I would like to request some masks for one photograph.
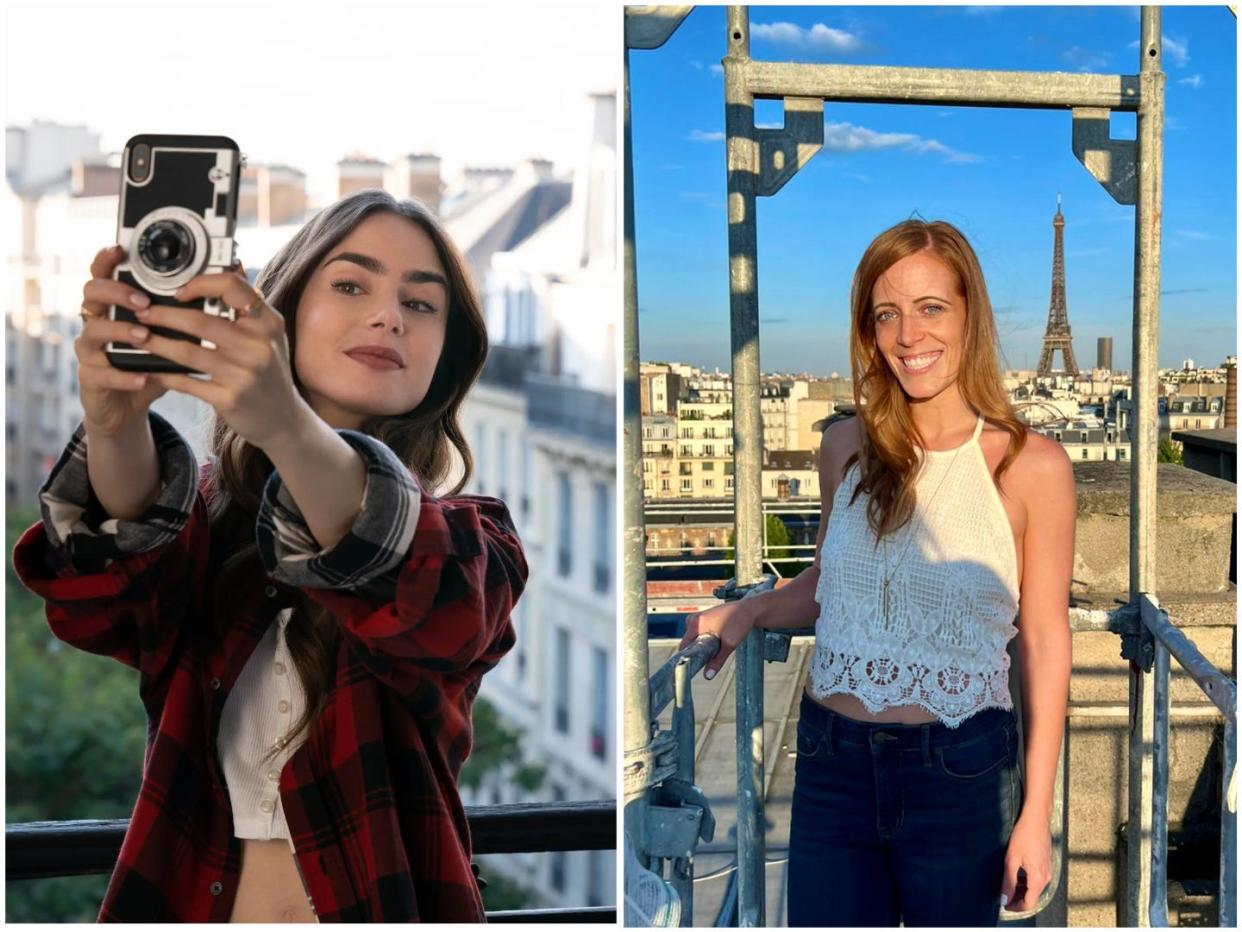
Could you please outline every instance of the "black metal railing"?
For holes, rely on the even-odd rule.
[[[527,803],[492,806],[466,807],[474,855],[616,849],[616,800],[581,802]],[[6,824],[6,881],[110,873],[116,863],[129,819],[18,823]],[[561,909],[501,911],[487,914],[489,922],[569,922],[616,923],[616,906]]]

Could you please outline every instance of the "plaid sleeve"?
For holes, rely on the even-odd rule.
[[[148,411],[159,464],[162,487],[157,499],[136,519],[109,519],[90,485],[87,464],[87,442],[84,425],[80,423],[67,446],[39,492],[43,522],[56,572],[62,576],[103,572],[114,560],[159,549],[176,538],[190,517],[198,487],[198,467],[191,448],[171,424],[155,412]]]
[[[492,667],[515,642],[510,616],[527,578],[527,563],[505,503],[484,496],[461,496],[444,500],[420,493],[406,468],[384,444],[364,435],[342,430],[341,434],[364,456],[368,473],[363,508],[352,530],[334,547],[320,554],[313,551],[314,543],[291,498],[274,475],[266,488],[257,531],[260,553],[267,571],[277,578],[304,587],[310,596],[333,612],[372,673],[389,687],[404,693],[423,681],[427,670],[444,673]]]
[[[357,595],[376,603],[391,601],[395,592],[395,570],[412,543],[419,512],[420,490],[406,466],[385,443],[359,432],[343,429],[337,431],[360,455],[367,470],[361,509],[351,529],[332,547],[322,551],[291,494],[277,472],[273,472],[265,487],[256,524],[256,538],[263,567],[275,579],[304,589],[350,589]]]
[[[56,638],[79,649],[112,658],[140,671],[139,692],[149,712],[162,706],[192,621],[205,601],[211,530],[203,488],[210,480],[207,466],[196,484],[194,455],[170,424],[151,413],[163,485],[158,501],[133,521],[108,519],[88,486],[84,433],[79,428],[40,493],[44,519],[30,526],[19,538],[12,555],[14,569],[21,583],[45,601],[46,622]]]

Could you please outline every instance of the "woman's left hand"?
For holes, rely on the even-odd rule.
[[[165,327],[213,342],[216,348],[210,349],[192,342],[150,333],[145,340],[133,341],[142,348],[210,376],[210,382],[181,373],[154,373],[149,377],[174,390],[192,395],[211,405],[230,427],[248,442],[263,450],[298,430],[310,409],[293,384],[284,316],[262,299],[239,270],[197,276],[175,293],[180,302],[212,296],[238,312],[236,321],[211,316],[200,310],[154,304],[146,310],[136,312],[142,325]]]
[[[1039,819],[1025,816],[1020,816],[1011,834],[1005,858],[1001,893],[1008,901],[1003,908],[1010,912],[1020,912],[1033,909],[1051,878],[1051,836],[1048,818]],[[1024,871],[1025,879],[1020,888],[1018,874],[1019,867]]]

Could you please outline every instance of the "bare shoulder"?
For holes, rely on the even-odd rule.
[[[1030,504],[1048,503],[1057,498],[1074,496],[1074,481],[1072,463],[1064,447],[1054,440],[1034,431],[1028,431],[1025,442],[1008,471],[1008,485]]]
[[[862,419],[856,416],[851,416],[835,421],[824,430],[819,449],[819,468],[822,481],[830,481],[834,488],[841,481],[845,464],[849,457],[860,449],[861,443]]]

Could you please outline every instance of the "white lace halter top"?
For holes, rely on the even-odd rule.
[[[834,693],[853,693],[872,714],[888,707],[916,703],[953,728],[983,707],[1013,708],[1008,685],[1009,658],[1005,645],[1015,634],[1019,600],[1016,553],[1011,526],[978,441],[985,421],[980,416],[970,439],[957,450],[922,451],[916,503],[911,520],[877,547],[866,516],[867,495],[849,504],[861,472],[855,462],[837,488],[821,552],[816,599],[820,606],[808,686],[818,700]],[[883,593],[888,579],[887,613]]]

